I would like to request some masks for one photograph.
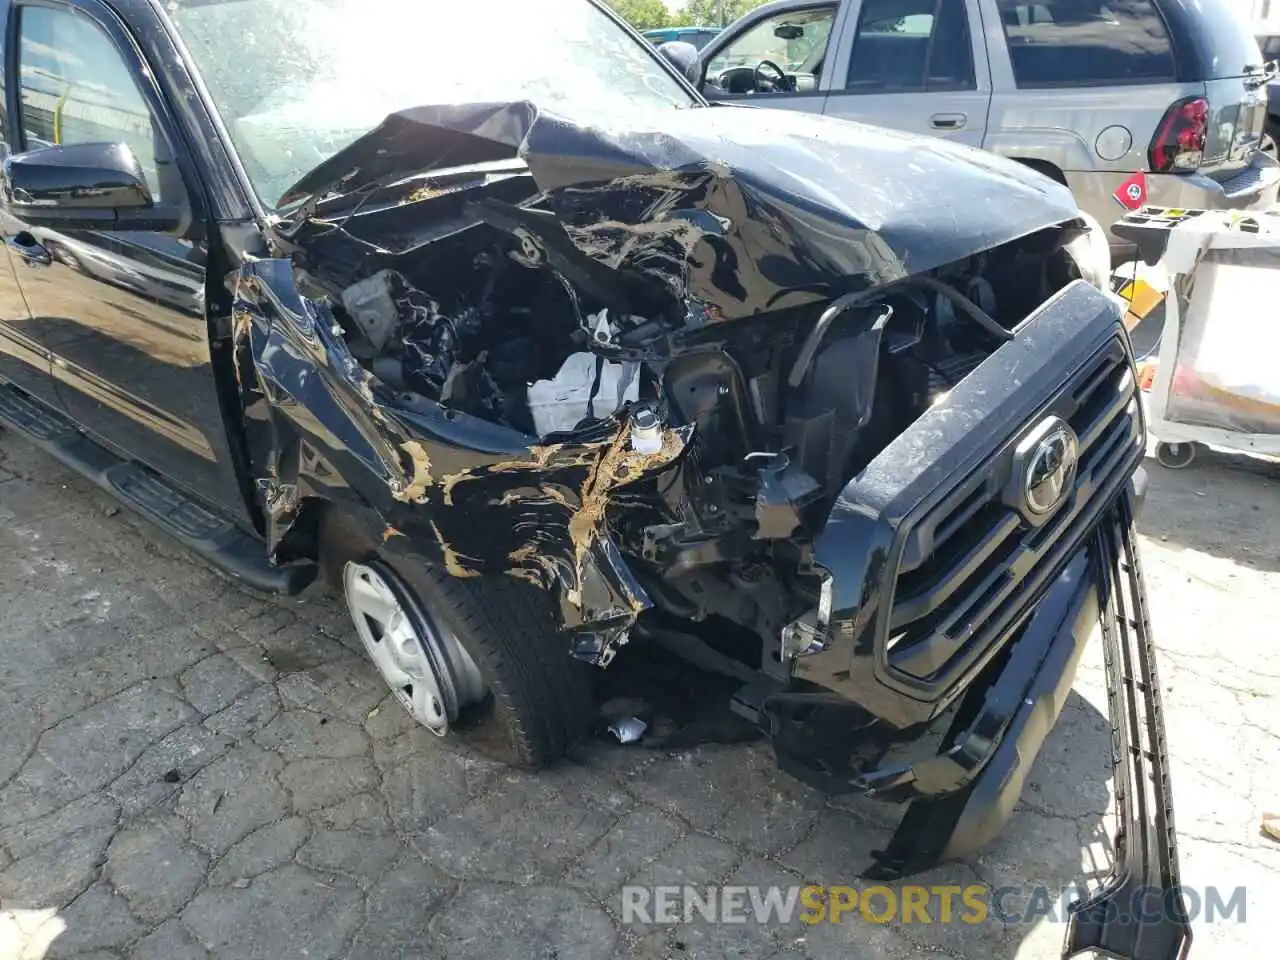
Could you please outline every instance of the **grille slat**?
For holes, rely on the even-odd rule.
[[[977,569],[982,568],[1017,529],[1018,523],[1015,517],[1006,515],[983,537],[973,544],[956,563],[936,572],[929,581],[913,589],[909,595],[902,595],[903,580],[899,580],[899,597],[894,604],[891,628],[896,632],[907,622],[918,619],[935,610],[945,598],[957,592]]]
[[[958,530],[970,521],[989,499],[990,494],[980,477],[975,483],[959,489],[947,499],[939,511],[940,519],[933,533],[931,545],[926,545],[921,538],[913,538],[900,561],[900,571],[911,571],[921,566],[927,555],[935,555]]]
[[[1109,500],[1129,477],[1142,433],[1134,380],[1124,346],[1116,339],[1098,352],[1036,417],[1030,418],[1008,442],[906,531],[906,547],[896,575],[888,629],[895,639],[889,654],[892,667],[925,681],[971,652],[998,641],[1019,623],[1084,536],[1101,501]],[[1055,514],[1037,525],[1012,504],[1014,446],[1025,433],[1050,414],[1062,417],[1077,434],[1079,457],[1074,486]]]
[[[951,517],[947,519],[945,523],[940,525],[935,537],[935,548],[943,544],[972,518],[985,503],[987,491],[984,486],[980,486],[977,490],[973,491]]]
[[[1102,411],[1090,420],[1077,424],[1071,424],[1078,434],[1080,455],[1083,455],[1114,422],[1115,418],[1133,399],[1132,378],[1126,369],[1125,374],[1114,395]]]

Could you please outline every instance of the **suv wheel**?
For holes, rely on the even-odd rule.
[[[331,509],[326,515],[320,543],[327,580],[339,587],[365,650],[397,700],[414,720],[435,734],[471,745],[489,757],[532,770],[556,761],[586,731],[593,717],[592,668],[570,657],[567,643],[557,631],[549,595],[532,585],[502,577],[457,578],[433,566],[418,555],[372,548],[347,516]]]

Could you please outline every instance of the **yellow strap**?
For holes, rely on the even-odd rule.
[[[63,108],[69,96],[71,86],[69,85],[60,97],[56,105],[53,114],[53,141],[55,145],[61,145],[61,121]]]

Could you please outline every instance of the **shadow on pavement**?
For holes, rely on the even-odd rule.
[[[1002,922],[988,897],[988,919],[975,923],[959,901],[945,923],[937,895],[926,904],[927,921],[873,923],[852,912],[835,924],[684,924],[643,929],[620,924],[622,885],[868,886],[858,875],[896,826],[901,810],[855,796],[825,797],[778,771],[767,745],[725,708],[733,683],[633,643],[603,675],[601,698],[641,700],[652,726],[648,740],[622,746],[601,729],[566,762],[534,776],[492,764],[416,729],[390,704],[373,668],[337,641],[350,639],[345,610],[316,589],[295,600],[264,600],[236,590],[121,518],[103,515],[105,497],[54,468],[46,488],[21,478],[49,466],[35,453],[9,446],[0,505],[15,514],[0,530],[0,576],[13,600],[0,621],[0,956],[264,960],[293,953],[361,960],[438,956],[462,960],[538,956],[589,960],[737,958],[899,960],[931,953],[976,960],[1050,960],[1060,955],[1061,917]],[[968,861],[939,865],[911,883],[1002,891],[998,905],[1015,918],[1033,906],[1060,911],[1058,891],[1101,878],[1112,856],[1107,820],[1110,738],[1094,645],[1059,721],[1034,764],[1018,810],[998,838]],[[1157,478],[1157,501],[1170,495]]]
[[[1075,890],[1095,888],[1106,878],[1114,858],[1113,825],[1107,813],[1110,798],[1111,728],[1105,714],[1080,693],[1072,691],[1058,723],[1033,765],[1019,806],[1001,834],[969,860],[943,864],[889,886],[900,913],[882,924],[862,918],[856,906],[839,924],[791,925],[793,956],[898,957],[940,951],[953,956],[998,960],[1059,955],[1067,907]],[[666,780],[668,764],[706,764],[709,777],[718,769],[751,769],[752,777],[735,776],[719,788],[737,791],[736,812],[708,832],[731,837],[749,848],[768,849],[767,836],[778,831],[779,798],[788,798],[782,813],[804,821],[797,842],[719,882],[840,886],[862,890],[885,887],[861,878],[874,850],[884,847],[906,808],[857,796],[824,796],[775,769],[767,741],[725,707],[735,681],[705,672],[658,651],[633,644],[613,663],[599,697],[605,709],[593,739],[578,753],[578,762],[604,771],[651,760],[654,782]],[[622,708],[633,708],[649,726],[642,741],[622,745],[606,728]],[[719,927],[709,956],[769,956],[759,950],[763,932],[733,940]],[[900,911],[909,886],[929,887],[928,921],[904,922]],[[964,905],[963,892],[978,884],[985,887],[986,919],[975,923],[976,913]],[[669,928],[666,943],[676,957],[696,936],[686,924]],[[655,796],[654,801],[681,813],[686,798],[672,794]],[[950,920],[943,922],[941,888],[955,888]]]
[[[1204,448],[1189,466],[1175,471],[1162,466],[1151,456],[1145,465],[1151,482],[1147,499],[1138,523],[1140,532],[1171,547],[1202,552],[1262,571],[1280,571],[1280,463]]]

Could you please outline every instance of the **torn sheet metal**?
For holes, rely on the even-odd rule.
[[[533,256],[544,256],[566,277],[621,311],[696,326],[817,302],[935,268],[1078,216],[1069,190],[1010,160],[935,139],[925,144],[884,129],[792,111],[698,108],[614,117],[609,127],[594,126],[517,102],[419,107],[394,114],[301,179],[280,202],[301,204],[301,219],[324,197],[387,186],[416,172],[516,159],[524,160],[541,194],[520,204],[486,200],[482,215],[526,240]],[[948,184],[940,203],[937,184]]]
[[[642,720],[636,717],[622,717],[610,724],[607,730],[623,745],[638,742],[648,729],[648,725]]]
[[[600,637],[591,642],[603,658],[650,601],[608,535],[606,511],[614,490],[650,477],[672,465],[684,452],[692,428],[665,429],[658,450],[635,450],[629,442],[630,422],[625,411],[550,444],[519,432],[389,391],[352,356],[328,307],[297,292],[290,261],[270,258],[245,265],[237,275],[235,297],[237,369],[246,408],[265,403],[275,451],[268,483],[273,489],[297,488],[293,496],[267,496],[267,502],[295,505],[299,496],[360,503],[372,508],[380,518],[379,535],[393,529],[389,543],[405,543],[459,577],[501,572],[529,579],[560,593],[563,625]],[[278,547],[293,512],[273,518],[271,549]]]

